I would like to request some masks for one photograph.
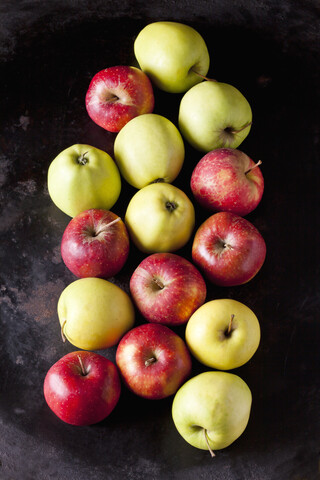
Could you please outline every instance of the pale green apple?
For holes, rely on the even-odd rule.
[[[165,91],[173,93],[185,92],[194,85],[202,81],[202,77],[196,74],[195,72],[203,76],[207,74],[210,62],[208,50],[205,42],[201,35],[193,28],[187,25],[181,23],[166,21],[160,21],[149,24],[141,30],[136,39],[134,45],[134,50],[136,58],[141,68],[150,78],[157,87]]]
[[[183,140],[179,131],[171,121],[160,115],[150,113],[136,117],[126,124],[124,128],[117,135],[114,146],[114,154],[116,162],[122,175],[129,184],[139,189],[153,182],[160,180],[170,183],[176,178],[180,171],[183,164],[185,151]]]
[[[180,104],[178,121],[180,130],[184,138],[196,149],[204,152],[208,152],[214,149],[226,147],[231,148],[237,148],[248,135],[251,127],[252,119],[252,111],[250,105],[247,100],[240,91],[233,86],[228,84],[215,81],[208,80],[191,88],[182,98]]]
[[[100,208],[108,210],[115,204],[120,194],[121,188],[121,179],[119,171],[116,164],[109,154],[97,148],[83,144],[75,144],[61,152],[51,163],[48,170],[48,176],[47,180],[49,195],[56,206],[69,216],[73,217],[85,210],[93,208]]]
[[[172,252],[181,248],[187,243],[191,236],[195,223],[195,213],[193,205],[190,200],[184,192],[178,188],[168,183],[154,183],[143,188],[136,193],[129,202],[125,216],[125,222],[131,238],[137,248],[146,253],[163,252]]]
[[[190,379],[179,389],[174,398],[172,408],[172,415],[175,426],[182,437],[191,445],[197,448],[210,451],[213,456],[214,451],[225,448],[235,441],[243,432],[248,424],[252,401],[252,396],[249,387],[239,376],[227,372],[212,371],[202,373]]]
[[[231,299],[217,299],[205,303],[191,316],[186,327],[185,335],[187,344],[193,356],[204,365],[221,370],[229,370],[239,367],[247,362],[255,354],[260,342],[260,327],[258,319],[252,310],[241,302]]]
[[[96,350],[108,348],[118,343],[121,337],[133,326],[135,317],[134,308],[131,300],[127,293],[116,285],[104,279],[90,277],[77,280],[68,285],[63,291],[60,296],[57,309],[62,335],[78,348],[89,350]]]

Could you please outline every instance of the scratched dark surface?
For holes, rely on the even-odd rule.
[[[320,338],[319,231],[320,170],[319,147],[319,13],[315,1],[206,1],[168,2],[52,1],[3,1],[0,5],[0,119],[0,266],[1,294],[0,345],[0,480],[110,480],[147,478],[151,480],[314,480],[319,478],[320,403],[319,352]],[[171,418],[171,398],[156,402],[142,400],[123,389],[119,404],[109,418],[97,425],[89,427],[73,427],[59,421],[45,404],[42,391],[44,376],[51,365],[75,347],[61,342],[56,307],[60,292],[76,278],[64,267],[60,253],[60,240],[69,218],[55,207],[48,196],[46,178],[48,165],[60,151],[75,143],[88,143],[113,154],[114,134],[108,134],[90,120],[84,107],[84,97],[91,77],[102,68],[119,64],[135,64],[133,42],[140,29],[149,22],[164,19],[178,20],[194,26],[205,37],[211,57],[210,76],[238,87],[252,104],[254,122],[251,132],[240,148],[254,159],[263,161],[262,169],[265,179],[265,191],[261,204],[247,218],[259,228],[267,243],[267,259],[260,273],[246,285],[223,289],[208,284],[208,299],[228,297],[242,301],[255,311],[260,321],[262,336],[260,347],[250,362],[234,371],[248,383],[253,395],[252,413],[245,433],[231,446],[218,452],[215,458],[188,445],[176,431]],[[156,99],[155,111],[176,122],[180,96],[155,91]],[[189,182],[193,166],[203,156],[187,146],[184,168],[175,183],[191,197]],[[129,276],[144,256],[132,247],[128,263],[112,281],[128,291]],[[124,182],[121,196],[112,210],[123,216],[128,202],[135,190]],[[208,214],[197,207],[197,226]],[[190,259],[191,242],[179,253]],[[114,360],[115,348],[99,352]],[[204,368],[194,362],[193,374]],[[138,315],[137,324],[143,321]]]

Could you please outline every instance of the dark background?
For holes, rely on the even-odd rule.
[[[15,1],[2,0],[0,7],[0,202],[0,274],[1,286],[0,353],[0,480],[116,480],[121,479],[178,480],[313,480],[319,478],[320,399],[319,360],[320,329],[319,252],[319,37],[320,27],[318,2],[293,0],[197,1],[178,2],[173,0],[149,2],[81,0]],[[90,120],[84,106],[85,94],[92,75],[105,67],[122,64],[135,65],[132,42],[146,23],[158,20],[176,20],[194,26],[206,40],[211,58],[209,76],[238,87],[249,101],[253,111],[253,126],[249,135],[239,148],[256,160],[261,158],[266,190],[261,205],[247,217],[261,232],[267,242],[267,259],[260,273],[246,285],[223,289],[208,284],[208,299],[230,297],[243,302],[253,309],[260,321],[262,334],[260,347],[250,362],[234,371],[248,383],[253,395],[252,413],[245,433],[231,446],[218,452],[213,460],[208,453],[189,446],[176,431],[171,418],[171,398],[156,402],[142,400],[123,389],[119,404],[109,418],[97,425],[88,427],[72,427],[60,421],[45,404],[42,391],[44,377],[51,365],[75,347],[61,342],[56,306],[60,293],[75,277],[65,268],[60,255],[61,236],[70,219],[55,207],[48,196],[46,178],[49,164],[60,151],[75,143],[87,143],[113,154],[114,135],[105,132]],[[176,123],[180,96],[156,91],[155,112],[166,116]],[[192,198],[189,186],[191,172],[202,155],[187,146],[185,164],[175,183]],[[132,246],[128,264],[112,281],[128,291],[128,278],[144,256]],[[128,202],[135,190],[124,182],[121,196],[112,210],[123,216]],[[197,227],[209,214],[197,208]],[[190,260],[191,242],[179,253]],[[114,360],[115,348],[99,352]],[[205,369],[194,362],[194,374]],[[137,315],[137,324],[144,321]]]

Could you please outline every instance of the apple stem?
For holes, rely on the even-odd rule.
[[[249,122],[246,124],[241,128],[237,130],[231,130],[231,133],[234,134],[240,133],[242,131],[248,127],[252,125],[252,121],[250,122]]]
[[[194,73],[200,77],[207,81],[211,81],[216,82],[218,81],[216,79],[212,79],[205,76],[196,71],[192,68],[189,70]]]
[[[154,279],[153,277],[153,281],[159,288],[160,289],[162,290],[164,288],[164,284],[163,283],[159,278],[155,277]]]
[[[82,165],[85,165],[88,161],[87,157],[86,159],[85,156],[88,152],[87,151],[85,152],[78,157],[78,163]]]
[[[81,370],[82,375],[85,376],[87,375],[87,373],[85,369],[81,358],[80,355],[77,355],[78,359],[80,364]]]
[[[155,357],[151,357],[145,361],[145,366],[147,367],[151,365],[156,362],[156,358]]]
[[[203,429],[204,433],[205,441],[211,456],[211,457],[215,457],[215,453],[212,450],[209,444],[207,432],[207,429]]]
[[[61,335],[63,343],[67,342],[66,341],[66,338],[64,334],[64,327],[66,323],[67,320],[65,319],[62,324],[61,327]]]
[[[249,173],[255,168],[262,164],[262,162],[260,159],[257,163],[246,171],[245,174],[246,175]]]
[[[227,334],[228,335],[230,335],[232,327],[232,323],[235,316],[234,314],[231,314],[231,316],[228,327]]]
[[[121,220],[121,217],[118,217],[112,221],[105,226],[105,228],[107,228]]]

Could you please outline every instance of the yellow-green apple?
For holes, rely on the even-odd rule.
[[[155,183],[142,188],[136,193],[129,202],[125,216],[125,222],[131,238],[137,248],[146,253],[171,252],[183,247],[189,240],[193,231],[195,223],[195,213],[193,205],[185,193],[180,189],[168,183]]]
[[[67,340],[78,348],[86,350],[98,350],[107,348],[113,346],[118,343],[120,339],[134,324],[134,306],[128,294],[118,286],[104,279],[91,277],[76,280],[67,286],[63,291],[60,296],[57,309],[61,328],[62,337]]]
[[[208,80],[192,87],[189,91],[185,93],[180,103],[179,116],[179,128],[184,138],[196,149],[207,153],[211,150],[224,147],[237,148],[248,135],[251,127],[252,119],[252,112],[249,103],[239,90],[229,84]]]
[[[69,424],[81,426],[94,424],[99,422],[106,418],[113,410],[117,404],[121,393],[121,383],[117,368],[111,361],[99,354],[93,352],[79,351],[74,351],[59,359],[48,371],[45,377],[44,384],[44,396],[47,403],[51,409],[60,419]]]
[[[202,36],[193,28],[187,25],[181,23],[166,21],[160,21],[149,24],[141,30],[136,39],[134,45],[134,50],[136,58],[141,68],[151,79],[156,86],[161,89],[168,92],[175,93],[184,92],[194,85],[202,80],[202,76],[206,75],[208,71],[210,62],[208,50],[205,42]]]
[[[256,351],[260,342],[260,327],[258,319],[252,310],[242,303],[232,299],[215,299],[204,304],[197,309],[190,318],[187,324],[185,334],[186,342],[192,355],[200,362],[209,367],[221,370],[228,370],[237,368],[249,361]]]
[[[191,178],[191,189],[196,200],[201,206],[207,209],[215,211],[227,211],[241,216],[245,216],[256,208],[260,202],[264,191],[264,179],[259,167],[260,161],[256,163],[244,153],[236,149],[223,148],[214,150],[205,155],[197,164],[193,171]]]
[[[110,211],[102,209],[89,209],[79,214],[72,219],[67,226],[63,234],[61,244],[61,252],[62,258],[65,264],[73,274],[80,278],[89,277],[97,277],[108,278],[118,273],[124,265],[128,257],[129,251],[129,236],[124,223],[119,216]]]
[[[138,115],[152,112],[154,107],[154,95],[151,82],[146,74],[136,67],[121,65],[123,66],[113,66],[102,70],[95,74],[90,83],[86,95],[85,102],[87,111],[91,119],[97,124],[103,128],[111,132],[119,132],[130,120]]]
[[[185,324],[193,313],[204,303],[206,296],[206,285],[202,276],[198,270],[193,264],[183,257],[172,253],[155,253],[145,258],[138,266],[133,273],[130,280],[130,289],[131,295],[137,307],[143,316],[150,322],[159,323],[173,326]]]
[[[237,215],[227,212],[219,212],[211,216],[200,225],[194,237],[192,248],[192,258],[194,262],[211,282],[221,286],[232,286],[244,284],[253,278],[260,270],[265,260],[266,254],[266,245],[262,236],[256,227],[249,221]]]
[[[252,401],[252,395],[248,385],[238,376],[229,372],[210,371],[201,373],[187,381],[177,392],[174,398],[172,408],[172,415],[174,423],[179,433],[190,445],[203,450],[209,450],[214,457],[214,451],[228,447],[244,432],[249,420]]]
[[[155,400],[164,398],[174,394],[191,373],[191,357],[183,339],[166,326],[152,323],[148,323],[136,327],[128,332],[120,341],[116,353],[116,363],[119,369],[125,385],[135,394],[145,398]]]
[[[119,171],[111,156],[105,152],[89,145],[81,144],[75,144],[61,152],[51,163],[48,170],[48,176],[47,180],[49,195],[56,206],[69,216],[73,217],[85,210],[92,208],[102,208],[108,210],[117,202],[121,189],[121,179]]]
[[[176,178],[180,171],[183,164],[185,152],[184,147],[184,143],[180,133],[176,126],[169,120],[161,115],[150,113],[135,118],[126,125],[116,137],[114,145],[114,154],[115,160],[122,175],[129,184],[139,189],[149,184],[160,180],[166,182],[170,183]]]

